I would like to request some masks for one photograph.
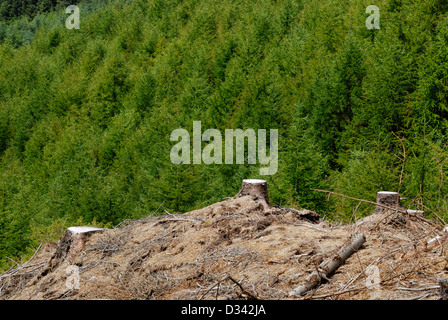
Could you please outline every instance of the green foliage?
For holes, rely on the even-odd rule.
[[[382,144],[363,150],[352,150],[343,172],[334,172],[331,176],[331,181],[334,189],[343,194],[360,199],[375,201],[375,196],[378,191],[398,190],[399,179],[400,175],[400,168],[394,155],[387,152],[386,149]],[[373,210],[372,206],[360,203],[357,201],[340,198],[332,199],[334,203],[333,219],[340,220],[346,222],[353,221],[355,214],[357,218],[367,215]]]
[[[329,209],[328,204],[325,200],[325,195],[311,190],[311,188],[318,189],[328,189],[329,162],[328,156],[323,153],[320,147],[315,140],[310,134],[312,130],[310,130],[309,119],[297,117],[295,121],[291,124],[283,136],[279,138],[282,143],[282,149],[279,153],[279,169],[277,174],[272,177],[272,182],[270,185],[270,201],[279,204],[288,204],[297,207],[302,207],[324,212]]]
[[[301,114],[310,117],[310,122],[311,129],[321,147],[322,151],[330,155],[330,163],[333,168],[337,168],[338,153],[343,151],[348,147],[352,146],[350,126],[354,116],[358,111],[362,92],[361,88],[363,79],[365,75],[364,60],[359,44],[351,34],[331,62],[329,68],[324,68],[323,72],[318,75],[316,79],[310,87],[307,99]]]

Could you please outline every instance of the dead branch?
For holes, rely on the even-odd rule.
[[[352,197],[342,194],[331,191],[310,188],[310,190],[327,193],[329,195],[333,194],[341,197],[353,200],[371,204],[388,210],[391,211],[380,220],[377,223],[372,229],[371,231],[373,230],[380,225],[381,222],[388,218],[392,215],[398,213],[406,214],[408,216],[410,215],[412,211],[404,208],[400,206],[393,207],[389,206],[379,203],[367,200]],[[413,217],[420,220],[425,222],[426,223],[435,225],[436,223],[424,218],[424,217],[420,216],[417,214],[413,214],[412,217]],[[440,216],[439,219],[441,219]]]
[[[352,197],[342,194],[331,191],[318,189],[310,188],[310,190],[327,193],[330,195],[332,194],[335,195],[345,198],[353,200],[371,204],[380,207],[393,211],[407,214],[408,212],[406,209],[397,207],[392,207],[375,202],[363,199],[356,198]]]
[[[247,296],[248,300],[260,300],[257,297],[242,287],[242,286],[239,282],[234,279],[229,275],[227,278],[228,279],[235,283],[241,290],[243,294]]]
[[[221,279],[223,280],[220,280],[216,282],[205,291],[199,299],[200,300],[202,300],[211,290],[217,286],[219,286],[222,281],[226,279]]]
[[[347,293],[353,293],[365,290],[367,290],[369,289],[365,286],[362,285],[355,287],[336,292],[332,292],[325,294],[320,295],[311,297],[314,299],[320,299],[337,296]]]
[[[327,261],[323,262],[309,277],[306,283],[295,288],[288,294],[291,296],[303,296],[304,294],[320,285],[323,279],[327,280],[330,275],[334,273],[337,268],[341,265],[355,252],[359,249],[366,240],[365,236],[362,233],[348,240],[348,245],[343,245],[339,252]]]
[[[448,227],[445,227],[441,233],[435,237],[431,239],[426,242],[421,246],[420,246],[408,253],[403,256],[402,259],[407,259],[414,256],[420,252],[434,250],[437,246],[441,245],[447,240],[448,236]]]

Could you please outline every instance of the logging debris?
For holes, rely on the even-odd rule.
[[[367,216],[348,225],[332,224],[311,210],[275,207],[263,195],[264,187],[260,184],[257,195],[240,193],[236,196],[200,209],[182,214],[175,214],[161,210],[162,215],[125,221],[115,228],[92,234],[84,239],[74,252],[64,255],[58,251],[65,242],[42,244],[29,262],[16,265],[0,275],[0,299],[61,299],[65,300],[86,299],[233,299],[353,299],[357,300],[378,299],[396,300],[407,299],[446,299],[446,280],[448,272],[446,228],[441,223],[426,219],[421,212],[389,208],[383,204],[381,212]],[[79,289],[67,288],[68,270],[69,266],[77,266],[79,273]],[[317,273],[320,279],[311,286],[299,289]],[[55,258],[60,257],[56,265]]]

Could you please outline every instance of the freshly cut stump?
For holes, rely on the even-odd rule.
[[[70,265],[72,262],[74,257],[75,257],[85,248],[85,244],[88,239],[92,234],[102,232],[106,230],[106,229],[92,227],[78,226],[76,227],[69,227],[62,238],[58,243],[56,251],[49,261],[48,264],[33,281],[30,285],[35,285],[40,279],[50,272],[54,270],[59,266],[66,260]]]
[[[102,232],[106,229],[91,227],[79,226],[77,227],[69,227],[66,231],[62,239],[59,241],[57,249],[53,259],[60,260],[65,258],[69,261],[78,254],[82,251],[88,238],[95,233]]]
[[[272,208],[269,203],[267,184],[266,180],[252,179],[243,179],[241,189],[235,197],[241,197],[250,195],[255,197],[263,206],[265,210]]]
[[[384,211],[389,209],[384,208],[383,206],[388,206],[386,207],[401,209],[400,198],[399,192],[381,191],[377,192],[376,203],[382,206],[376,206],[372,213],[373,214],[383,213]]]

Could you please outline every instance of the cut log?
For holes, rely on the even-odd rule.
[[[289,294],[291,296],[303,296],[309,291],[315,288],[321,284],[322,279],[326,279],[333,274],[336,270],[340,266],[355,252],[360,249],[360,248],[366,240],[365,236],[362,233],[353,237],[346,242],[341,248],[338,253],[329,259],[330,260],[325,261],[308,277],[307,282],[293,289]]]
[[[400,202],[400,196],[398,192],[382,191],[378,192],[377,191],[376,203],[378,204],[371,214],[375,214],[382,213],[386,210],[387,210],[384,206],[390,207],[391,208],[395,208],[399,210],[402,209]]]
[[[262,204],[265,210],[272,208],[269,203],[267,184],[266,180],[252,179],[243,179],[241,189],[235,197],[252,196]]]

